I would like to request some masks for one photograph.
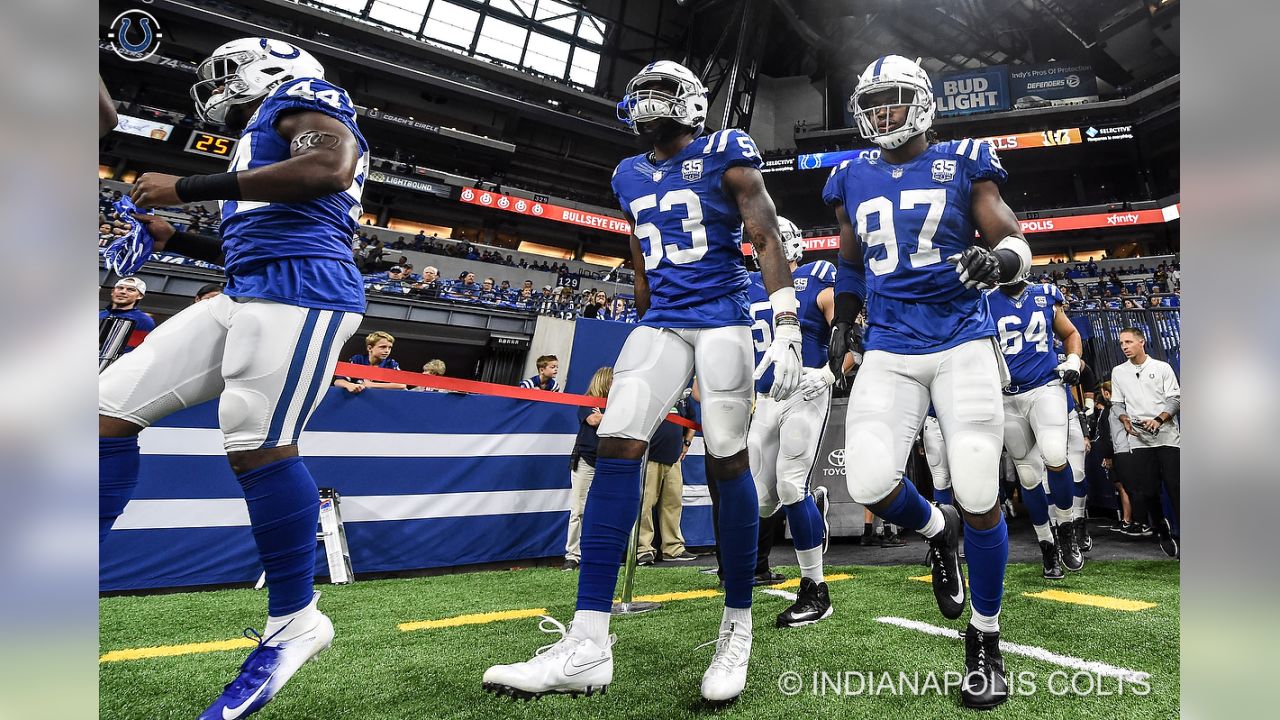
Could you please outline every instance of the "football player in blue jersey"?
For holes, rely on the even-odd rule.
[[[847,351],[866,349],[848,404],[846,466],[850,495],[889,522],[916,530],[929,539],[934,595],[945,618],[962,615],[967,595],[959,561],[961,509],[973,612],[965,634],[966,672],[960,693],[966,707],[991,708],[1007,700],[1007,680],[999,645],[999,618],[1008,553],[1008,534],[998,503],[998,469],[1002,444],[1003,410],[1000,391],[1008,376],[994,339],[995,327],[979,288],[1024,277],[1030,266],[1030,250],[997,186],[1008,177],[990,143],[967,139],[930,145],[926,137],[936,108],[930,80],[917,63],[900,56],[886,56],[870,64],[860,76],[851,102],[862,136],[879,145],[882,152],[846,161],[835,167],[823,191],[824,201],[835,208],[841,239],[836,292],[836,315],[830,348],[832,365],[842,362]],[[929,505],[902,473],[931,400],[946,444],[955,505]],[[855,318],[864,305],[868,313],[865,338],[856,331]]]
[[[798,301],[802,340],[803,378],[800,391],[781,401],[769,397],[773,380],[771,370],[756,381],[756,402],[748,437],[750,465],[757,492],[761,518],[771,518],[781,506],[790,525],[801,573],[799,590],[794,604],[777,616],[777,627],[801,627],[829,617],[833,610],[823,572],[823,555],[827,542],[825,487],[809,492],[809,477],[826,422],[835,378],[828,365],[828,345],[834,310],[835,266],[823,260],[800,266],[805,247],[799,227],[781,215],[778,219],[785,258],[789,264]],[[757,360],[761,360],[772,343],[773,312],[760,273],[751,273],[750,308],[754,320],[752,331]]]
[[[100,541],[134,493],[139,471],[138,433],[174,411],[219,398],[218,417],[230,465],[244,491],[250,524],[266,575],[269,614],[262,635],[248,631],[260,642],[242,665],[238,676],[200,717],[221,720],[245,717],[265,705],[306,661],[329,646],[334,633],[331,621],[319,611],[313,585],[319,501],[316,484],[298,454],[297,440],[329,384],[340,349],[360,323],[365,306],[362,278],[352,259],[351,244],[361,212],[360,196],[368,165],[368,147],[356,125],[354,107],[346,92],[324,80],[324,69],[308,52],[285,42],[263,38],[245,38],[225,43],[197,67],[198,81],[191,90],[200,120],[242,130],[228,173],[180,177],[147,172],[138,180],[130,195],[141,209],[212,200],[221,202],[221,240],[177,232],[165,221],[144,215],[158,247],[226,265],[227,285],[220,296],[189,306],[153,331],[139,348],[108,368],[100,377]]]
[[[1042,554],[1043,578],[1060,580],[1064,575],[1062,566],[1071,571],[1081,570],[1084,562],[1073,522],[1074,486],[1073,468],[1068,456],[1069,419],[1067,406],[1068,396],[1062,386],[1078,383],[1082,342],[1078,331],[1065,314],[1065,300],[1056,285],[1046,283],[1033,285],[1021,280],[987,292],[988,304],[996,323],[1000,345],[1010,371],[1010,384],[1005,390],[1004,442],[1015,465],[1022,489],[1022,498],[1034,527]],[[1061,363],[1051,341],[1053,334],[1060,338],[1068,353]],[[1048,500],[1043,486],[1046,473],[1056,522],[1051,530]]]
[[[618,115],[652,150],[623,160],[614,171],[612,187],[634,228],[631,243],[639,326],[630,334],[615,364],[615,379],[600,426],[596,474],[584,509],[577,607],[569,629],[548,617],[542,627],[562,637],[526,662],[490,667],[483,676],[485,689],[526,699],[551,693],[592,694],[610,684],[614,673],[609,618],[619,565],[639,509],[643,463],[649,438],[689,383],[695,367],[702,412],[708,481],[717,483],[720,491],[719,534],[726,604],[711,662],[701,681],[701,696],[711,704],[734,700],[745,687],[751,644],[751,596],[757,543],[758,507],[746,446],[753,381],[748,281],[741,248],[744,227],[759,259],[774,312],[773,341],[755,372],[773,369],[773,397],[787,398],[802,381],[801,337],[796,296],[782,251],[775,209],[762,181],[760,154],[748,134],[734,128],[703,134],[708,105],[706,88],[692,71],[672,61],[657,61],[643,68],[628,84]]]
[[[1085,421],[1079,416],[1075,390],[1079,389],[1084,399],[1087,414],[1093,403],[1093,393],[1088,389],[1096,384],[1096,378],[1088,364],[1081,360],[1078,373],[1072,377],[1077,378],[1077,383],[1069,383],[1064,377],[1064,387],[1066,391],[1068,416],[1068,433],[1067,454],[1073,477],[1073,494],[1072,521],[1075,531],[1076,542],[1082,552],[1087,553],[1092,549],[1092,539],[1088,532],[1086,519],[1087,487],[1085,480],[1087,456],[1091,445],[1085,434]],[[1068,362],[1071,356],[1066,353],[1061,337],[1055,337],[1055,352],[1060,363]],[[1084,385],[1087,381],[1093,385]]]

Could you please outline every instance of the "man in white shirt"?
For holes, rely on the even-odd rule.
[[[1148,356],[1145,350],[1145,334],[1141,329],[1130,327],[1120,332],[1120,347],[1128,360],[1112,370],[1112,413],[1122,424],[1130,437],[1137,493],[1130,496],[1134,522],[1146,522],[1148,512],[1161,549],[1172,558],[1179,555],[1178,541],[1172,535],[1161,505],[1160,490],[1162,485],[1168,495],[1175,518],[1179,516],[1179,462],[1180,430],[1176,420],[1180,407],[1180,386],[1170,364]]]

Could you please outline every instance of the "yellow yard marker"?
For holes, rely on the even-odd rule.
[[[1052,589],[1032,593],[1022,593],[1026,597],[1096,607],[1107,609],[1134,612],[1157,607],[1156,603],[1113,597],[1072,592]]]
[[[100,662],[112,662],[212,652],[252,647],[257,643],[244,637],[231,640],[111,651],[101,656]],[[548,614],[548,608],[531,608],[462,615],[438,619],[398,623],[399,630],[403,632],[489,623],[537,617]],[[638,596],[634,601],[663,602],[711,598],[722,595],[721,591],[714,589],[700,589]],[[832,582],[851,579],[851,574],[834,574],[826,577],[826,582]],[[786,581],[769,587],[778,588],[798,587],[799,579]]]
[[[228,640],[119,650],[107,652],[100,657],[100,663],[135,660],[214,652],[245,648],[251,648],[257,645],[257,641],[242,637]]]
[[[441,619],[409,622],[398,624],[399,629],[404,632],[427,629],[462,626],[476,624],[484,624],[499,621],[528,618],[547,614],[548,610],[544,608],[534,608],[532,609],[521,609],[455,616]]]
[[[775,589],[783,589],[799,587],[800,583],[800,578],[791,579],[775,584],[766,586]],[[839,573],[825,576],[825,582],[829,583],[853,578],[855,576],[848,574]]]

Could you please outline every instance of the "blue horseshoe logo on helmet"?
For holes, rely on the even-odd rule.
[[[301,52],[300,49],[288,43],[282,43],[291,49],[291,53],[285,54],[280,53],[275,50],[268,39],[264,38],[260,40],[261,47],[271,55],[278,58],[285,59],[291,59],[299,57]]]
[[[149,17],[139,18],[143,34],[142,42],[136,44],[129,41],[128,33],[132,25],[132,18],[126,16],[121,19],[120,29],[117,35],[117,39],[122,47],[129,52],[139,54],[143,53],[151,44],[154,38],[154,34]]]

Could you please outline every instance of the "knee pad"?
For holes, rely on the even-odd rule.
[[[1042,463],[1029,461],[1015,461],[1015,467],[1018,477],[1019,483],[1023,488],[1030,489],[1042,484],[1045,478],[1045,474],[1046,468]]]
[[[218,416],[220,428],[224,436],[224,441],[227,451],[233,451],[256,449],[261,447],[267,436],[268,426],[272,419],[271,402],[263,393],[242,386],[226,388],[219,398]],[[282,412],[287,409],[279,408]]]
[[[719,458],[726,458],[741,452],[746,446],[746,440],[750,415],[750,401],[746,396],[736,397],[727,393],[717,393],[709,397],[705,397],[702,406],[703,432],[707,455]]]
[[[963,431],[948,439],[954,498],[957,504],[972,514],[981,514],[994,507],[998,499],[1001,443],[997,436],[973,431]]]
[[[869,505],[885,498],[894,490],[901,478],[901,469],[895,459],[889,429],[883,426],[871,426],[861,425],[848,435],[848,448],[845,455],[846,482],[851,499],[863,505]]]
[[[617,379],[609,391],[609,400],[603,417],[597,429],[597,437],[609,437],[649,441],[651,433],[645,433],[645,411],[649,406],[652,393],[650,387],[641,377],[625,376]]]

